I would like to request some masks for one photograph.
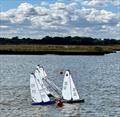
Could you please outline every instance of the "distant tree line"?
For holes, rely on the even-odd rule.
[[[81,37],[77,36],[71,37],[72,36],[62,37],[51,37],[47,36],[41,39],[37,39],[25,38],[19,39],[19,37],[5,38],[0,37],[0,44],[48,44],[63,45],[109,45],[116,44],[120,44],[120,40],[112,39],[103,39],[88,37]]]

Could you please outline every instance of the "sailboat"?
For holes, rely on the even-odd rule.
[[[33,99],[32,105],[50,105],[55,103],[55,100],[50,100],[50,99],[46,93],[44,87],[41,85],[40,85],[38,80],[34,74],[32,74],[34,73],[30,74],[30,89],[31,95],[32,101]]]
[[[65,72],[63,84],[62,93],[62,97],[64,101],[64,102],[71,103],[75,103],[84,102],[83,98],[82,100],[81,100],[77,90],[73,81],[71,74],[69,70],[66,70]]]

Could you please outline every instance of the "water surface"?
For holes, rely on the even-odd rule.
[[[102,56],[68,56],[48,55],[0,55],[0,116],[3,117],[120,117],[120,52],[115,53]],[[76,85],[81,98],[85,98],[85,103],[81,104],[64,104],[64,108],[58,108],[54,105],[50,106],[31,106],[31,100],[29,86],[29,74],[34,71],[37,64],[43,65],[48,75],[49,79],[53,80],[61,89],[62,87],[63,75],[59,75],[61,71],[65,71],[66,69],[70,69],[72,73],[73,79]]]

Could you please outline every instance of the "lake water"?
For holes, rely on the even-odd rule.
[[[0,55],[0,117],[120,117],[120,52],[116,52],[118,53],[114,53],[102,56],[68,56],[48,55]],[[65,71],[66,69],[70,69],[72,73],[73,79],[76,85],[81,98],[85,99],[85,103],[79,104],[64,104],[64,107],[57,109],[55,105],[45,106],[32,106],[31,103],[32,101],[30,96],[29,83],[29,74],[35,70],[37,64],[43,65],[48,75],[49,79],[53,80],[61,89],[62,87],[63,75],[59,75],[61,71]]]

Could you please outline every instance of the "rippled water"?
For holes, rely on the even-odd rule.
[[[120,117],[120,52],[115,53],[102,56],[67,56],[47,55],[0,55],[0,117]],[[58,108],[54,105],[50,106],[31,106],[31,100],[29,88],[29,74],[34,71],[37,64],[43,65],[50,79],[52,79],[58,86],[62,87],[63,77],[59,72],[69,69],[72,71],[73,79],[76,85],[80,95],[80,97],[85,99],[85,103],[81,104],[64,104],[64,108]]]

